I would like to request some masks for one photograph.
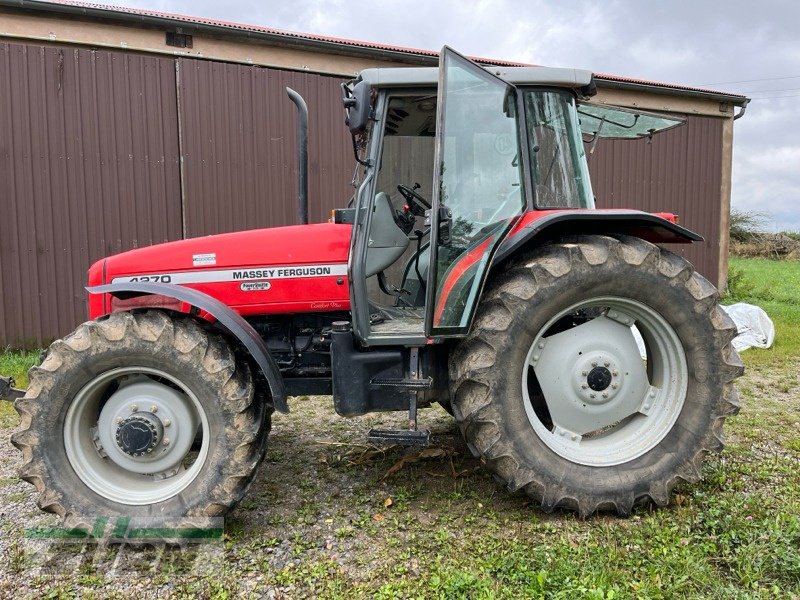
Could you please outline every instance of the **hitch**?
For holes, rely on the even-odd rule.
[[[11,377],[0,377],[0,400],[15,401],[21,398],[25,395],[25,390],[15,388],[15,380]]]

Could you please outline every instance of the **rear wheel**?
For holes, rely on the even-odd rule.
[[[116,313],[103,320],[82,324],[74,333],[52,344],[42,365],[31,370],[27,395],[15,404],[23,422],[11,441],[24,453],[21,477],[37,486],[40,508],[77,522],[94,515],[171,517],[224,515],[240,500],[251,483],[265,451],[270,422],[271,406],[255,397],[250,368],[238,362],[223,337],[206,332],[190,319],[173,319],[158,310],[140,314]]]
[[[722,449],[722,420],[739,408],[731,382],[742,372],[741,362],[729,343],[737,330],[718,305],[717,291],[682,258],[636,238],[613,238],[594,236],[543,246],[515,263],[488,287],[471,333],[455,351],[450,364],[454,411],[469,446],[511,490],[523,489],[547,510],[563,506],[585,515],[608,508],[627,515],[637,502],[652,501],[661,506],[669,502],[669,492],[679,480],[698,481],[704,454]]]

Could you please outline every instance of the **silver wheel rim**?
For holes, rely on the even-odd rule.
[[[196,478],[208,456],[210,441],[208,419],[195,394],[174,377],[158,369],[143,367],[127,367],[114,369],[97,376],[77,393],[68,409],[64,424],[63,436],[67,458],[78,477],[94,492],[108,500],[127,505],[144,505],[162,502],[180,493]],[[126,444],[128,430],[134,421],[151,432],[148,447],[136,453]],[[192,445],[198,433],[203,435],[199,450],[191,463]]]
[[[592,466],[613,466],[634,460],[654,448],[672,429],[684,405],[688,383],[688,369],[683,346],[673,328],[656,310],[640,302],[621,297],[599,297],[572,305],[551,318],[535,337],[528,353],[522,375],[522,387],[525,409],[531,425],[541,440],[558,455],[575,463]]]

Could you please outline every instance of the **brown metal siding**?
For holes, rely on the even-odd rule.
[[[295,108],[286,95],[285,87],[292,87],[304,97],[309,107],[309,216],[312,223],[327,220],[331,208],[344,206],[353,192],[350,182],[354,164],[349,136],[344,126],[340,95],[340,79],[321,75],[190,59],[178,59],[178,67],[184,192],[184,215],[187,237],[255,228],[295,224],[297,200],[297,117]]]
[[[722,156],[722,141],[723,119],[689,116],[685,125],[655,136],[649,144],[646,140],[600,140],[589,160],[593,187],[599,208],[632,208],[652,212],[671,212],[679,214],[682,225],[703,235],[706,241],[689,245],[667,245],[670,249],[684,256],[694,264],[697,270],[713,283],[717,284],[719,271]]]
[[[68,332],[86,317],[85,292],[86,270],[93,261],[119,251],[180,238],[180,221],[176,91],[173,60],[113,52],[2,43],[0,50],[0,195],[2,226],[0,239],[0,345],[36,345]]]
[[[338,78],[202,60],[157,58],[119,52],[0,43],[0,305],[0,345],[35,346],[66,333],[85,318],[85,271],[94,260],[122,250],[182,238],[184,218],[186,237],[250,228],[290,224],[296,222],[296,110],[284,93],[285,86],[296,88],[307,100],[310,113],[310,217],[313,223],[327,219],[331,208],[345,205],[353,191],[349,184],[354,165],[350,141],[343,122]],[[686,126],[655,137],[651,142],[600,141],[589,161],[599,206],[678,212],[684,225],[706,236],[705,244],[675,247],[713,281],[717,281],[723,119],[690,116]]]

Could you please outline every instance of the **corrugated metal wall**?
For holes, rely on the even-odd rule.
[[[290,85],[306,98],[310,113],[310,217],[313,223],[327,219],[331,208],[344,206],[354,190],[349,185],[354,165],[350,141],[343,121],[338,78],[202,60],[159,58],[127,53],[49,46],[0,44],[0,345],[35,347],[72,330],[85,316],[85,271],[95,259],[127,249],[192,236],[296,222],[296,110],[283,91]],[[589,161],[599,205],[679,212],[683,224],[706,235],[707,243],[689,248],[686,254],[714,282],[717,275],[722,119],[690,117],[688,125],[645,142],[599,142]]]
[[[86,318],[85,285],[87,267],[99,257],[124,250],[179,238],[181,234],[179,164],[177,136],[177,106],[173,60],[130,54],[0,43],[0,291],[0,345],[33,346],[67,332]]]
[[[354,165],[351,141],[344,125],[340,85],[341,79],[313,74],[199,60],[179,59],[178,66],[184,193],[184,215],[187,237],[253,228],[297,224],[297,126],[297,110],[284,91],[287,86],[299,92],[306,100],[309,110],[309,216],[311,223],[328,220],[332,208],[345,206],[354,189],[350,186]]]
[[[600,208],[632,208],[653,212],[671,212],[679,214],[682,225],[703,235],[706,241],[689,245],[672,244],[667,246],[673,251],[681,254],[694,264],[697,270],[715,284],[718,280],[720,249],[720,202],[722,167],[722,139],[723,119],[690,116],[684,126],[654,136],[651,142],[644,140],[600,140],[589,158],[593,187]]]

